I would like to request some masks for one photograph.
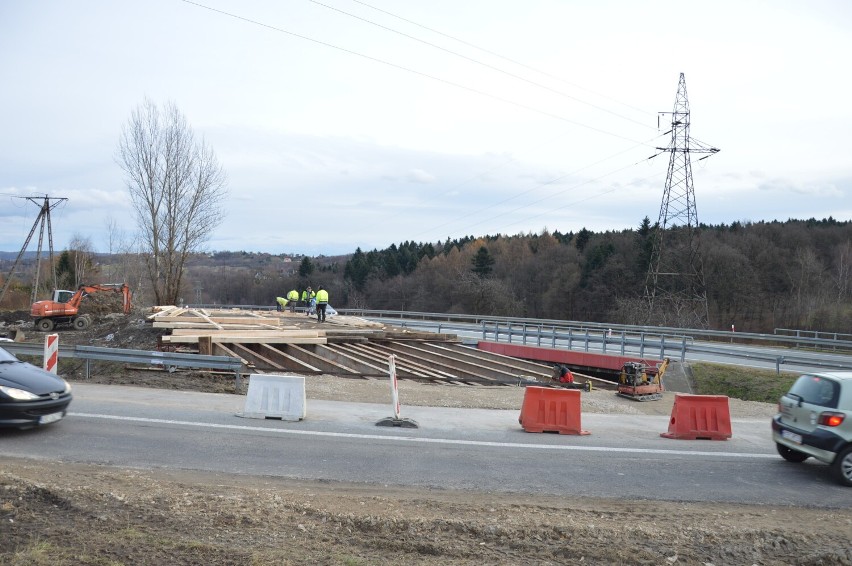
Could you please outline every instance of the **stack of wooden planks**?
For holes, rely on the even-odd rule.
[[[387,331],[383,324],[367,321],[358,317],[340,316],[331,317],[320,326],[313,318],[294,313],[271,311],[253,311],[222,309],[196,309],[171,306],[154,307],[154,313],[147,317],[155,328],[171,329],[171,333],[162,337],[163,344],[197,344],[201,341],[221,344],[234,343],[257,344],[318,344],[360,342],[375,340],[420,340],[459,341],[455,335],[440,334],[403,330]]]

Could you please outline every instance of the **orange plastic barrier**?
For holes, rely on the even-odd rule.
[[[661,433],[661,436],[667,438],[693,440],[699,439],[720,440],[725,440],[732,437],[731,422],[729,408],[729,400],[727,396],[709,395],[676,394],[667,433]]]
[[[580,390],[573,390],[531,386],[526,387],[519,422],[526,432],[553,432],[561,434],[586,435],[590,433],[581,429]]]

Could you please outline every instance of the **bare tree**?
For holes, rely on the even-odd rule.
[[[147,270],[157,304],[176,304],[181,292],[184,264],[190,254],[199,251],[223,218],[221,205],[226,195],[226,176],[213,151],[203,140],[197,141],[186,119],[174,103],[168,102],[161,110],[147,97],[134,111],[122,131],[116,160],[124,171],[140,232]]]
[[[69,251],[72,252],[74,280],[74,288],[87,282],[91,270],[94,264],[95,256],[92,243],[90,237],[84,237],[78,233],[74,233],[68,247]]]

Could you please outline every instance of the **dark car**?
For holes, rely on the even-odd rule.
[[[26,362],[20,360],[0,347],[0,427],[29,428],[58,421],[66,415],[67,408],[72,399],[71,387],[64,379]]]

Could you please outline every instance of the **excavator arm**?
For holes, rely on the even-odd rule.
[[[86,329],[91,321],[89,317],[79,314],[79,307],[83,299],[90,294],[104,292],[122,293],[122,309],[125,314],[129,314],[132,308],[131,293],[126,283],[121,284],[110,284],[80,285],[71,297],[65,302],[60,302],[53,300],[38,301],[31,306],[31,314],[35,319],[36,328],[43,331],[51,331],[57,323],[71,323],[75,329]]]

